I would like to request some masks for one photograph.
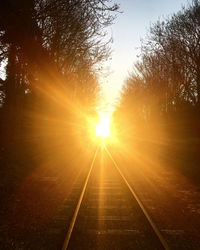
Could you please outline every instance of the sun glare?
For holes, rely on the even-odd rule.
[[[100,122],[101,123],[97,124],[96,129],[96,136],[106,137],[110,136],[110,118],[105,116],[101,116],[100,118]]]

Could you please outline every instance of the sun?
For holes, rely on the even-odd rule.
[[[101,123],[97,124],[96,129],[96,136],[99,136],[105,138],[105,137],[109,137],[110,135],[110,117],[108,117],[104,115],[103,115],[101,116],[100,117],[100,122]]]

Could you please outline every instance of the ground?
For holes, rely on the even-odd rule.
[[[4,198],[1,210],[0,242],[0,249],[59,249],[60,245],[65,234],[74,208],[75,203],[80,193],[79,191],[84,179],[95,150],[91,151],[91,155],[84,159],[84,150],[77,156],[75,161],[70,163],[75,167],[59,165],[55,166],[42,164],[31,171],[27,174],[15,185],[14,190],[6,191],[10,188],[4,185],[9,182],[4,181],[1,185],[1,193],[4,193]],[[172,249],[199,249],[200,243],[200,186],[195,175],[191,176],[184,170],[186,166],[191,168],[190,161],[186,162],[183,169],[167,160],[169,151],[163,150],[159,157],[151,158],[144,157],[135,157],[134,153],[134,149],[128,153],[116,148],[110,148],[114,158],[117,163],[138,195],[154,221],[165,237]],[[65,215],[61,215],[66,199],[73,195],[71,214]],[[73,185],[77,185],[77,192],[72,194]],[[55,218],[59,218],[60,224],[54,224]],[[62,227],[62,235],[59,236],[60,228],[56,227]],[[176,154],[172,157],[179,157]],[[7,192],[8,196],[5,198]]]

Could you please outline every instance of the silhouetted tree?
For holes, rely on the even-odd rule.
[[[129,90],[133,89],[137,82],[143,82],[140,85],[143,90],[144,99],[146,108],[151,109],[151,112],[155,111],[161,114],[181,109],[186,105],[192,107],[199,107],[199,68],[200,56],[199,52],[200,26],[199,20],[200,9],[200,5],[199,1],[193,1],[191,5],[187,8],[183,8],[181,11],[162,22],[159,21],[151,26],[147,40],[143,42],[141,49],[141,60],[135,64],[135,72],[127,81],[122,97],[122,102],[124,97],[128,94]],[[137,99],[137,94],[131,97]]]
[[[176,14],[174,14],[163,21],[158,21],[151,26],[146,39],[142,41],[140,58],[135,64],[133,72],[127,79],[121,94],[119,105],[116,111],[116,118],[122,115],[126,121],[126,126],[131,130],[131,126],[135,126],[141,129],[141,124],[151,126],[152,124],[154,132],[156,125],[168,127],[168,129],[175,129],[177,134],[182,130],[187,131],[187,133],[194,133],[198,134],[199,126],[199,110],[200,94],[199,90],[200,50],[200,1],[194,0],[187,8],[185,7]],[[135,132],[135,128],[132,128],[130,134]]]
[[[1,4],[0,17],[0,45],[1,55],[0,59],[8,61],[6,69],[6,80],[2,83],[3,109],[1,113],[1,117],[4,121],[5,126],[2,130],[7,131],[4,138],[13,138],[11,131],[15,134],[19,134],[15,127],[23,124],[23,113],[27,113],[29,108],[36,110],[45,110],[47,115],[51,107],[56,110],[55,106],[62,93],[67,99],[76,97],[80,102],[88,100],[87,106],[91,101],[91,97],[94,101],[98,89],[97,78],[96,74],[98,66],[101,61],[106,59],[109,54],[108,43],[104,38],[106,35],[104,29],[113,22],[115,17],[112,13],[119,8],[109,0],[98,1],[100,0],[89,1],[77,0],[73,1],[65,0],[32,0],[28,1],[22,0],[17,1],[9,0]]]

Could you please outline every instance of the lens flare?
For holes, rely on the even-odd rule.
[[[110,136],[110,118],[105,116],[101,116],[100,118],[100,122],[101,123],[97,124],[96,129],[96,136],[106,137]]]

